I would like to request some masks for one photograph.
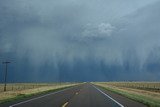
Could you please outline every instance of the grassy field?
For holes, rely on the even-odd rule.
[[[4,85],[2,84],[0,84],[0,103],[7,102],[5,101],[10,101],[15,99],[24,97],[40,93],[45,92],[52,90],[62,89],[63,88],[68,87],[79,84],[77,83],[18,83],[14,84],[8,84],[7,86],[7,90],[5,93],[3,90]]]
[[[160,93],[160,82],[105,82],[105,84],[114,86],[119,87],[123,87],[130,88],[139,89],[151,91],[157,91],[158,92],[159,91]]]
[[[19,91],[28,89],[32,89],[37,88],[49,86],[54,86],[55,87],[61,85],[71,84],[73,83],[69,83],[65,82],[67,83],[13,83],[15,84],[11,83],[7,84],[6,91]],[[4,90],[4,84],[0,84],[0,92],[3,92]]]
[[[160,107],[160,83],[156,82],[101,82],[97,83],[92,83],[94,84],[104,88],[105,89],[122,95],[127,97],[131,99],[142,103],[148,106],[149,107]]]

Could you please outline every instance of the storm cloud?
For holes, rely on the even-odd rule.
[[[106,0],[91,0],[49,0],[45,1],[41,0],[0,0],[0,56],[1,60],[14,60],[10,65],[9,81],[13,82],[20,81],[116,81],[121,80],[125,81],[148,80],[159,80],[160,74],[160,29],[160,21],[159,23],[160,15],[159,11],[160,9],[160,2],[157,0]],[[1,82],[2,80],[3,71],[1,77]]]

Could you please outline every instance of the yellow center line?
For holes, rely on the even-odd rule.
[[[62,106],[62,107],[66,107],[68,104],[68,102],[65,102]],[[77,92],[74,94],[78,95],[80,93]]]
[[[67,102],[63,104],[62,107],[66,107],[68,104],[68,102]]]

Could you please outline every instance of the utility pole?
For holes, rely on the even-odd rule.
[[[6,91],[7,78],[7,68],[9,63],[12,63],[8,61],[3,62],[1,63],[6,65],[5,71],[4,84],[4,91]]]

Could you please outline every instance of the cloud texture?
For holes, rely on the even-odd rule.
[[[11,70],[9,75],[12,82],[21,81],[86,81],[127,80],[159,80],[160,74],[160,59],[159,61],[160,55],[160,30],[159,32],[160,24],[159,20],[160,18],[160,3],[156,0],[111,0],[99,0],[101,1],[94,0],[91,2],[88,0],[61,0],[63,1],[55,0],[48,0],[44,2],[43,0],[2,0],[0,3],[0,56],[1,60],[12,59],[13,61],[10,68]],[[3,79],[1,75],[1,82]]]

